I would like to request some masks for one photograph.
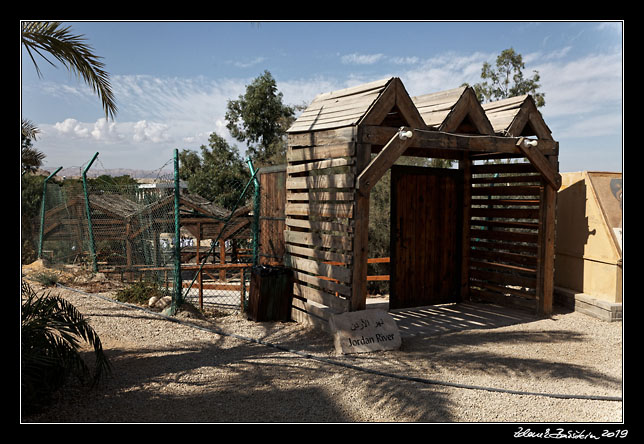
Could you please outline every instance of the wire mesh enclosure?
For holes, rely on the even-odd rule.
[[[231,179],[218,184],[217,203],[190,192],[178,179],[178,163],[175,152],[175,171],[159,173],[155,179],[143,184],[127,176],[116,178],[104,175],[92,179],[53,181],[45,183],[40,221],[37,225],[39,256],[53,264],[78,264],[124,283],[143,281],[152,283],[172,297],[174,308],[187,300],[202,309],[241,310],[247,302],[250,268],[257,256],[253,243],[257,226],[253,212],[258,188],[251,173],[248,179]]]

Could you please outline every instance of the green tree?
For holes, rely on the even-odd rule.
[[[135,179],[128,175],[114,176],[104,174],[94,178],[88,178],[88,184],[89,188],[94,191],[99,190],[112,191],[126,189],[138,186],[138,182]]]
[[[227,104],[227,111],[225,117],[228,122],[227,127],[233,137],[238,140],[249,144],[248,153],[257,166],[277,164],[284,163],[286,158],[286,131],[294,120],[295,108],[282,104],[282,93],[277,90],[276,83],[270,72],[266,71],[247,86],[245,94],[239,96],[238,100],[230,100]]]
[[[35,140],[38,131],[26,130],[28,131],[22,131],[21,140],[21,173],[34,173],[40,168],[45,157],[44,153],[41,152],[32,146],[32,140]],[[23,129],[26,124],[28,128],[31,124],[23,120]]]
[[[180,168],[179,175],[182,180],[186,181],[189,192],[197,194],[212,202],[225,208],[232,209],[240,194],[250,177],[247,167],[240,156],[237,147],[229,145],[225,139],[213,132],[209,138],[209,145],[200,147],[201,155],[195,151],[184,149],[179,153]]]
[[[545,93],[538,91],[540,78],[538,71],[534,70],[532,78],[526,78],[522,71],[525,67],[521,54],[516,53],[512,47],[508,49],[503,50],[496,60],[496,66],[492,67],[488,62],[484,62],[481,72],[481,78],[483,81],[472,86],[481,102],[494,101],[526,94],[531,94],[538,108],[545,105]]]
[[[36,222],[40,213],[43,189],[43,185],[45,177],[37,175],[27,174],[21,175],[21,259],[22,263],[30,263],[37,259],[37,250],[36,231],[39,224]]]

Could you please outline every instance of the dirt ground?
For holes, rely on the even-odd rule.
[[[536,318],[498,327],[467,328],[443,333],[404,337],[401,349],[367,354],[337,355],[331,335],[293,322],[252,322],[241,314],[206,318],[196,310],[183,309],[173,321],[152,312],[117,303],[113,299],[115,284],[110,284],[104,276],[84,276],[74,270],[62,271],[60,277],[64,285],[81,289],[49,288],[45,290],[64,296],[86,316],[99,335],[113,367],[113,374],[93,390],[71,384],[57,395],[55,403],[43,413],[20,419],[25,423],[439,423],[500,423],[504,424],[543,423],[591,423],[611,431],[624,417],[622,398],[623,383],[622,322],[604,322],[579,313],[561,311],[546,319]],[[42,272],[37,264],[22,269],[26,279]],[[89,363],[93,359],[89,350],[85,355]]]

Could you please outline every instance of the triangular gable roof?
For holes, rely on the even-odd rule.
[[[518,137],[523,136],[536,136],[541,139],[553,140],[551,133],[533,99],[529,94],[480,105],[473,88],[465,86],[444,91],[422,95],[410,98],[399,78],[392,77],[318,95],[302,113],[288,130],[289,133],[334,129],[362,124],[377,125],[390,123],[394,126],[399,123],[418,128],[424,128],[447,132],[459,132]],[[398,117],[390,120],[397,111]]]
[[[530,95],[523,95],[484,104],[482,106],[496,134],[515,137],[524,136],[536,136],[541,139],[553,140],[550,130],[546,124],[533,99]]]
[[[197,194],[190,194],[186,193],[179,196],[179,205],[184,210],[191,209],[196,215],[213,218],[219,220],[224,220],[231,216],[231,211],[217,205]],[[174,195],[169,195],[148,205],[140,211],[143,213],[151,213],[157,211],[161,208],[173,205]],[[237,208],[231,217],[238,217],[248,215],[251,210],[251,204]],[[167,211],[171,211],[169,208]]]
[[[109,214],[125,219],[132,216],[140,211],[143,207],[143,206],[123,196],[115,194],[91,194],[89,197],[90,205],[93,210],[101,210]]]
[[[494,131],[472,88],[463,86],[454,89],[413,97],[412,100],[427,126],[432,129],[448,132],[475,132],[479,134],[493,135]]]
[[[303,112],[288,130],[289,133],[296,132],[305,132],[326,129],[331,129],[355,125],[362,119],[394,78],[389,78],[327,93],[319,94]]]
[[[188,207],[200,214],[206,216],[211,216],[220,219],[226,219],[230,214],[231,212],[211,202],[197,194],[182,194],[179,198],[179,202],[180,206]]]
[[[90,206],[93,211],[98,210],[114,217],[125,219],[141,211],[145,207],[123,196],[115,194],[104,194],[92,193],[89,197]],[[52,218],[56,214],[73,206],[78,206],[82,207],[84,212],[85,198],[81,195],[77,195],[68,200],[47,211],[46,218]]]
[[[381,124],[393,114],[400,114],[396,123],[404,124],[417,128],[425,128],[446,131],[463,131],[464,127],[471,126],[465,132],[492,135],[494,131],[471,87],[463,87],[411,98],[407,93],[400,79],[393,77],[318,95],[302,113],[289,129],[289,133],[334,129],[363,123],[368,124]]]

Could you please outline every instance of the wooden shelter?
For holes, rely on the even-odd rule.
[[[131,231],[131,219],[145,207],[131,200],[115,194],[93,194],[90,199],[90,209],[92,216],[92,230],[95,241],[122,241],[127,240]],[[89,234],[85,200],[83,194],[78,194],[68,200],[52,208],[45,213],[43,232],[43,239],[50,241],[60,240],[71,242],[80,255],[88,245]]]
[[[174,218],[174,196],[170,194],[147,205],[144,205],[122,195],[93,193],[89,197],[93,237],[96,244],[114,241],[123,244],[123,253],[120,247],[110,246],[106,251],[118,251],[116,261],[98,251],[99,261],[105,261],[114,265],[124,266],[128,269],[137,265],[159,265],[159,244],[161,233],[173,232]],[[238,208],[234,213],[218,206],[195,194],[181,193],[179,200],[181,227],[197,240],[196,246],[182,250],[182,258],[186,261],[194,257],[199,263],[201,253],[207,252],[200,249],[200,244],[203,239],[221,240],[218,252],[220,264],[226,262],[225,242],[230,241],[230,254],[236,256],[236,245],[239,240],[251,238],[251,225],[250,206]],[[45,240],[62,240],[74,243],[79,252],[88,245],[89,238],[88,221],[85,209],[85,197],[79,194],[47,211],[45,215],[45,223],[43,234]],[[144,244],[150,244],[152,250],[146,255],[141,255]]]
[[[543,314],[551,313],[554,247],[554,215],[556,191],[561,182],[558,172],[558,143],[547,133],[538,132],[536,140],[527,140],[528,134],[547,127],[528,96],[510,110],[515,116],[509,126],[499,119],[502,107],[481,106],[470,87],[410,98],[399,78],[390,78],[317,96],[288,130],[285,226],[285,263],[294,270],[293,319],[325,325],[332,313],[365,309],[366,297],[368,235],[370,191],[386,171],[392,168],[391,272],[390,307],[426,305],[480,297],[497,301],[527,303]],[[394,162],[402,155],[457,160],[458,169],[394,167]],[[500,159],[515,159],[514,163],[483,163]]]
[[[233,212],[219,206],[196,194],[182,193],[179,197],[179,205],[181,229],[191,235],[197,241],[194,246],[182,249],[182,262],[187,262],[193,259],[196,263],[200,263],[202,259],[201,254],[209,252],[202,250],[202,240],[219,241],[219,249],[215,253],[219,255],[219,262],[223,264],[226,260],[226,241],[230,242],[231,255],[236,256],[236,247],[239,240],[252,238],[250,231],[252,219],[250,215],[250,205],[238,208]],[[169,195],[146,207],[140,214],[154,224],[169,223],[173,221],[174,201],[174,195]]]

